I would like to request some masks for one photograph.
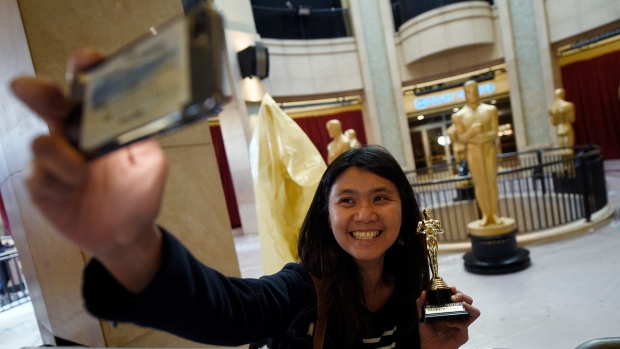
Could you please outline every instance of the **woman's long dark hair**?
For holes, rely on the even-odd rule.
[[[400,166],[390,153],[380,146],[372,145],[361,148],[355,148],[348,150],[331,163],[322,177],[301,228],[298,243],[298,253],[301,264],[321,280],[322,286],[321,298],[328,310],[329,325],[340,327],[338,332],[344,334],[348,342],[365,335],[369,324],[365,315],[366,309],[359,270],[352,257],[339,246],[328,223],[328,200],[331,189],[337,178],[347,169],[353,167],[367,170],[394,183],[399,193],[402,204],[402,222],[397,241],[386,251],[383,276],[393,276],[396,291],[402,298],[411,315],[406,317],[410,321],[403,330],[415,330],[417,326],[417,309],[415,301],[423,290],[427,288],[429,283],[429,270],[424,236],[416,236],[417,223],[423,219],[412,188]]]

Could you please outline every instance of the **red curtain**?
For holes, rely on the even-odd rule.
[[[620,102],[619,98],[620,76],[620,51],[618,51],[588,60],[567,65],[561,68],[563,83],[566,93],[565,100],[575,103],[576,119],[574,124],[576,144],[584,144],[591,143],[599,145],[604,159],[615,159],[620,158]]]
[[[210,125],[210,131],[216,155],[220,176],[225,196],[226,204],[228,209],[229,217],[232,228],[240,227],[241,225],[240,216],[235,195],[234,187],[230,172],[225,150],[220,125]]]
[[[329,120],[338,119],[341,123],[343,132],[349,129],[354,129],[356,133],[357,138],[363,146],[367,144],[367,143],[361,109],[353,111],[349,111],[328,115],[304,117],[294,119],[297,123],[307,135],[320,152],[326,162],[327,162],[327,146],[331,139],[326,128],[326,124]]]

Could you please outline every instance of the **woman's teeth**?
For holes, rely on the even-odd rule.
[[[350,234],[356,239],[365,240],[369,240],[373,238],[378,236],[381,232],[382,231],[355,231]]]

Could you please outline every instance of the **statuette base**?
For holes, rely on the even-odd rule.
[[[427,305],[423,307],[422,311],[423,311],[421,322],[427,322],[448,321],[452,320],[465,319],[470,317],[462,302],[451,303],[451,292],[449,288],[448,289],[432,290],[427,291]]]

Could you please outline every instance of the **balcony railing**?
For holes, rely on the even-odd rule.
[[[351,36],[348,18],[348,12],[346,8],[313,9],[309,7],[305,8],[301,7],[297,8],[278,8],[259,6],[252,6],[257,32],[264,38],[284,39],[293,40],[320,39],[327,39]]]
[[[497,179],[499,194],[499,215],[516,219],[519,234],[525,234],[562,225],[583,219],[590,221],[592,214],[608,205],[603,160],[598,147],[593,145],[573,147],[573,155],[566,155],[566,148],[543,149],[534,151],[500,154],[498,158],[499,169]],[[442,222],[445,232],[440,237],[440,241],[451,242],[463,242],[468,241],[466,224],[481,217],[474,193],[474,189],[470,174],[459,176],[459,165],[453,163],[440,165],[418,171],[408,172],[409,178],[421,208],[430,207],[434,217]]]
[[[30,300],[29,293],[21,269],[17,251],[8,251],[6,252],[0,253],[0,313]]]
[[[392,0],[392,9],[395,27],[397,31],[401,25],[410,19],[415,17],[425,12],[448,5],[469,1],[484,1],[493,4],[493,0]]]

